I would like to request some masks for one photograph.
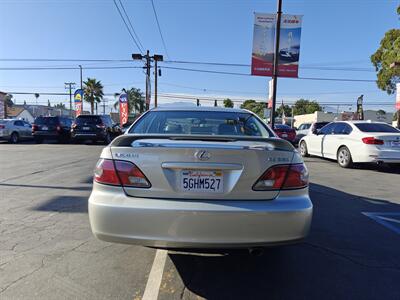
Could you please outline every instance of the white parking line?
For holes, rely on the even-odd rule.
[[[157,250],[153,263],[148,279],[145,290],[143,295],[142,300],[157,300],[158,296],[165,264],[168,252],[167,250]]]

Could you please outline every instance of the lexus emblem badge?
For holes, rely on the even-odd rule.
[[[197,152],[196,151],[195,155],[198,159],[202,161],[209,160],[211,157],[211,153],[205,150],[201,150]]]

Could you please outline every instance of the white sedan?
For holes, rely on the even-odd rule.
[[[340,166],[346,168],[351,167],[353,163],[400,163],[400,131],[397,129],[385,123],[365,121],[343,121],[339,122],[332,122],[325,126],[315,135],[308,135],[302,138],[299,143],[300,152],[303,157],[313,155],[337,160]]]

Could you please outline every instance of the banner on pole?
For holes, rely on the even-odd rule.
[[[128,121],[128,114],[129,116],[128,107],[128,96],[126,93],[122,93],[119,98],[119,106],[120,124],[121,126],[127,123]]]
[[[253,34],[253,44],[252,57],[251,74],[258,76],[273,76],[273,67],[275,44],[276,14],[255,13],[254,29]],[[302,16],[300,15],[290,15],[282,14],[281,21],[278,64],[278,77],[298,77],[298,70],[300,51],[300,45]]]
[[[396,86],[396,101],[395,106],[396,110],[400,110],[400,83],[397,83]]]
[[[83,90],[81,89],[77,89],[74,93],[75,112],[75,117],[77,117],[82,114],[83,107],[83,101],[82,103],[83,97]]]
[[[269,92],[268,101],[267,108],[270,109],[272,108],[272,104],[273,92],[273,80],[272,78],[269,82]]]

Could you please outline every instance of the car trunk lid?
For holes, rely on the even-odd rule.
[[[274,199],[280,191],[254,191],[252,187],[261,175],[270,167],[277,164],[290,164],[294,154],[293,148],[286,142],[275,138],[269,139],[249,139],[239,140],[231,138],[217,137],[156,137],[138,137],[128,135],[119,138],[111,144],[112,159],[129,161],[135,164],[144,174],[152,185],[149,189],[124,187],[126,194],[135,197],[167,198],[174,199],[228,199],[232,200],[247,199]]]

